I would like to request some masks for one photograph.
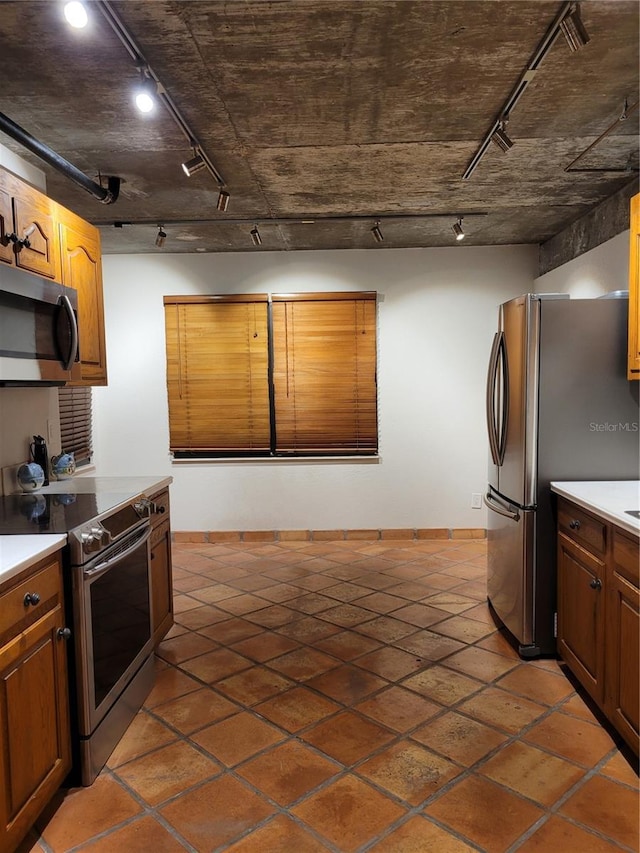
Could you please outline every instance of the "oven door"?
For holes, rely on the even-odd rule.
[[[73,567],[73,596],[79,725],[80,737],[89,737],[120,696],[152,651],[149,538],[151,533],[150,521],[146,520],[82,567]]]

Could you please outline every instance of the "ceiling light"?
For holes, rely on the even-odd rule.
[[[462,223],[464,219],[461,217],[453,224],[452,229],[455,235],[457,241],[462,241],[465,237],[465,235]]]
[[[576,51],[585,46],[590,40],[590,38],[580,16],[579,4],[575,4],[572,8],[560,23],[560,29],[571,51]]]
[[[157,85],[154,79],[150,77],[147,69],[140,69],[141,77],[141,82],[136,90],[135,101],[137,108],[143,113],[149,113],[155,108],[155,100],[157,92]]]
[[[263,243],[257,226],[256,224],[250,233],[252,242],[254,246],[259,246]]]
[[[163,228],[160,224],[158,227],[158,233],[156,237],[155,244],[156,248],[162,248],[164,247],[167,235],[163,229]]]
[[[504,152],[506,152],[513,147],[513,142],[506,132],[506,126],[509,119],[505,118],[500,121],[499,126],[498,126],[491,136],[491,141]]]
[[[225,212],[228,207],[230,199],[230,195],[228,191],[224,189],[220,190],[216,206],[218,211]]]
[[[85,27],[88,22],[88,18],[86,10],[81,2],[75,1],[66,3],[64,7],[64,15],[66,20],[72,27],[80,29]]]
[[[377,221],[371,230],[371,232],[376,242],[383,242],[384,238],[381,230],[379,226],[379,221]]]
[[[182,163],[182,169],[189,178],[198,171],[199,171],[206,166],[205,160],[200,153],[195,153],[194,157],[187,161]]]

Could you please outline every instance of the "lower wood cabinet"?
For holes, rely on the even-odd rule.
[[[558,500],[558,652],[563,659],[612,724],[637,755],[640,723],[639,705],[640,687],[640,585],[639,538],[589,513],[564,499]]]
[[[150,543],[151,576],[152,628],[155,647],[158,645],[173,625],[173,595],[169,493],[167,489],[150,498],[155,507],[151,517],[152,531]]]
[[[66,638],[60,557],[48,557],[0,588],[0,852],[12,853],[59,787],[71,768],[71,753]]]

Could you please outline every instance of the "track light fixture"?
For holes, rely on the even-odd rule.
[[[508,135],[506,131],[506,126],[508,122],[508,117],[503,117],[500,121],[498,126],[491,136],[491,141],[504,152],[506,152],[512,148],[514,143]]]
[[[185,174],[189,177],[204,168],[206,165],[205,161],[201,154],[194,148],[194,156],[189,160],[182,163],[182,168]]]
[[[150,76],[148,68],[141,66],[140,71],[141,79],[139,85],[136,90],[135,97],[135,103],[140,112],[145,113],[151,112],[155,107],[157,91],[157,85],[155,80]]]
[[[459,217],[457,221],[453,224],[452,229],[455,235],[456,241],[461,241],[465,238],[465,234],[462,223],[463,223],[463,218]]]
[[[254,226],[250,233],[252,242],[254,246],[260,246],[262,243],[262,241],[257,225]]]
[[[66,3],[63,10],[65,18],[71,27],[79,29],[86,27],[88,20],[88,16],[85,8],[83,4],[77,0],[73,0],[70,2]]]
[[[379,226],[379,219],[371,229],[371,232],[376,242],[383,242],[384,238],[383,234]]]
[[[221,189],[219,193],[216,206],[217,210],[221,212],[225,212],[228,208],[229,203],[230,199],[230,195],[228,191]]]
[[[155,244],[156,248],[162,248],[164,247],[167,235],[163,229],[162,225],[158,225],[158,233],[156,237]]]
[[[571,51],[574,52],[585,46],[590,41],[590,37],[582,21],[580,14],[579,4],[575,3],[568,13],[561,21],[559,25],[561,31]]]

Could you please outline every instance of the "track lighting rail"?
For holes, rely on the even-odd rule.
[[[561,23],[571,14],[575,12],[576,3],[569,1],[563,3],[543,38],[537,47],[525,70],[507,99],[499,111],[497,116],[481,143],[462,176],[462,180],[468,180],[472,175],[489,147],[495,134],[500,131],[504,117],[509,115],[524,93],[529,83],[533,80],[540,65],[561,32]]]
[[[142,69],[157,85],[157,96],[171,116],[186,138],[190,147],[198,152],[215,181],[221,188],[226,186],[224,179],[213,163],[175,103],[160,81],[156,73],[149,64],[137,43],[113,8],[109,0],[95,0],[94,4],[101,12],[133,60],[137,68]]]

